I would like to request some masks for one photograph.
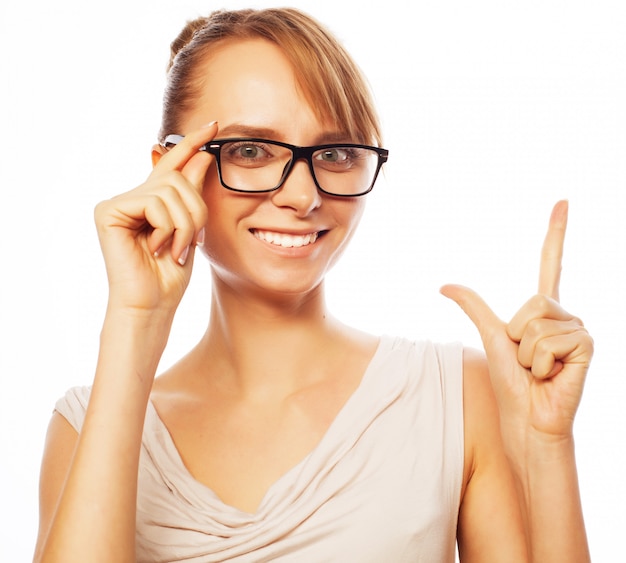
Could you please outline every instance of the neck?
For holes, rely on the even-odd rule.
[[[323,353],[330,352],[341,338],[342,327],[327,314],[322,284],[305,294],[272,296],[256,294],[252,291],[239,292],[213,275],[213,291],[210,324],[197,350],[202,354],[204,365],[210,366],[211,372],[233,384],[240,393],[262,395],[270,393],[274,395],[284,395],[323,376],[324,366],[322,362]]]

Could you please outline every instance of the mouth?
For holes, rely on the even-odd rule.
[[[307,246],[315,243],[317,239],[325,233],[325,231],[313,232],[305,234],[289,234],[257,229],[251,229],[251,233],[258,239],[276,246],[287,248],[297,248]]]

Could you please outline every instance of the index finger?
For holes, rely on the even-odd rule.
[[[558,201],[554,207],[550,218],[548,230],[542,247],[538,289],[538,293],[544,295],[548,296],[557,301],[559,300],[559,288],[562,265],[563,248],[568,216],[568,203],[566,200]]]
[[[199,129],[193,131],[183,136],[177,136],[180,140],[169,150],[163,154],[158,163],[157,167],[181,171],[192,157],[196,155],[201,147],[214,138],[217,132],[217,122],[214,121]]]

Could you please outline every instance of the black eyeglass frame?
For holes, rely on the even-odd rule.
[[[218,175],[221,185],[225,188],[232,191],[251,194],[256,193],[268,193],[279,189],[285,183],[295,164],[299,160],[306,160],[312,177],[318,190],[328,195],[336,197],[358,197],[369,193],[373,188],[383,165],[388,159],[389,150],[383,148],[363,144],[347,143],[332,143],[310,146],[299,146],[272,140],[257,138],[229,138],[213,140],[200,147],[199,151],[205,151],[215,156],[217,165]],[[267,143],[283,147],[291,151],[292,157],[285,167],[282,176],[277,185],[269,189],[257,190],[243,190],[227,185],[223,179],[221,169],[221,147],[225,144],[238,142]],[[371,182],[367,189],[355,194],[338,194],[328,191],[321,187],[316,177],[312,157],[314,153],[321,150],[334,148],[358,148],[371,150],[377,154],[378,158],[377,166]],[[181,142],[184,136],[176,134],[171,134],[166,136],[162,144],[166,149]]]

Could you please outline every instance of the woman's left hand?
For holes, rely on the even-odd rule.
[[[593,352],[593,341],[580,320],[563,309],[559,302],[559,288],[563,247],[567,221],[568,203],[562,200],[554,206],[542,252],[538,294],[527,301],[508,324],[499,319],[484,301],[470,289],[455,285],[444,286],[440,292],[458,303],[478,329],[485,349],[492,383],[498,403],[504,436],[528,436],[528,432],[536,433],[539,438],[548,440],[571,437],[574,417],[580,401],[586,375]]]

